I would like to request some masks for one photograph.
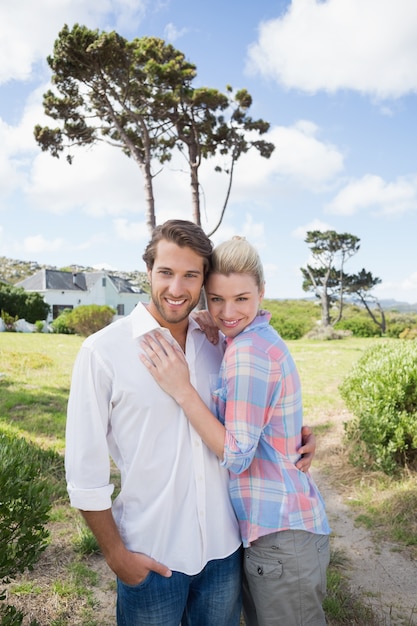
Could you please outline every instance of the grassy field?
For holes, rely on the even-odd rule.
[[[381,340],[348,338],[342,341],[287,341],[297,363],[303,385],[306,422],[312,425],[319,440],[322,434],[331,435],[338,459],[337,469],[329,460],[329,454],[318,451],[315,461],[322,471],[345,477],[344,488],[350,490],[352,501],[364,523],[372,526],[372,520],[378,518],[378,531],[412,548],[417,556],[411,537],[416,537],[415,519],[394,520],[396,516],[388,512],[386,501],[398,503],[404,492],[408,493],[407,508],[417,507],[417,489],[414,477],[407,477],[395,482],[379,475],[363,475],[349,466],[346,455],[341,454],[341,420],[348,417],[338,391],[338,385],[354,363],[368,347]],[[70,509],[66,496],[62,495],[54,502],[49,526],[51,534],[50,544],[34,571],[23,576],[9,587],[8,602],[22,609],[42,626],[110,626],[111,621],[105,622],[98,611],[99,604],[109,593],[114,596],[114,583],[104,575],[98,556],[94,553],[94,543],[86,532],[76,511]],[[82,341],[80,337],[67,335],[0,333],[0,429],[22,435],[43,448],[52,448],[63,454],[64,449],[65,417],[72,365]],[[349,598],[336,561],[331,571],[330,600],[328,607],[329,624],[336,626],[343,624],[377,624],[357,599]]]

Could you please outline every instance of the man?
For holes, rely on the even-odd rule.
[[[238,626],[240,618],[241,554],[239,529],[228,494],[228,474],[191,426],[175,401],[161,390],[139,358],[140,338],[152,329],[163,327],[167,336],[178,343],[185,352],[193,382],[206,404],[211,407],[210,383],[218,373],[222,357],[222,347],[209,342],[197,323],[189,315],[197,305],[212,252],[212,244],[200,227],[191,222],[171,220],[156,228],[143,256],[151,285],[151,302],[146,306],[139,304],[131,314],[86,339],[75,362],[68,408],[66,462],[68,489],[72,506],[79,508],[97,540],[109,566],[117,576],[117,624],[121,626]],[[109,453],[121,472],[121,491],[112,503],[113,485],[109,484],[110,467]],[[299,452],[314,451],[314,444]],[[300,465],[310,466],[309,458]]]

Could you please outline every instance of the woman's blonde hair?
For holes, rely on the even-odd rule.
[[[264,275],[263,266],[259,255],[255,248],[243,237],[235,236],[234,237],[216,246],[212,255],[212,265],[210,273],[218,273],[227,276],[232,273],[245,274],[253,276],[260,292],[264,287]]]

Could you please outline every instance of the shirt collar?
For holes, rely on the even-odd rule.
[[[268,325],[271,318],[271,314],[269,311],[261,309],[259,310],[257,315],[252,322],[245,327],[237,336],[233,338],[229,337],[226,338],[226,345],[228,346],[232,343],[234,339],[245,333],[252,331],[253,329]]]
[[[162,328],[152,315],[148,311],[147,307],[142,303],[139,302],[131,314],[132,324],[132,333],[134,337],[140,337],[153,330]],[[205,336],[197,322],[191,317],[189,317],[189,321],[187,334],[191,333],[198,334]]]

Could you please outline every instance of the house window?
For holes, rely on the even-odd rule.
[[[117,315],[122,316],[124,316],[125,312],[125,309],[124,304],[118,304],[117,307]]]
[[[69,305],[65,305],[59,304],[61,305],[53,305],[52,308],[53,319],[56,319],[64,310],[73,309],[73,305],[67,304]]]

